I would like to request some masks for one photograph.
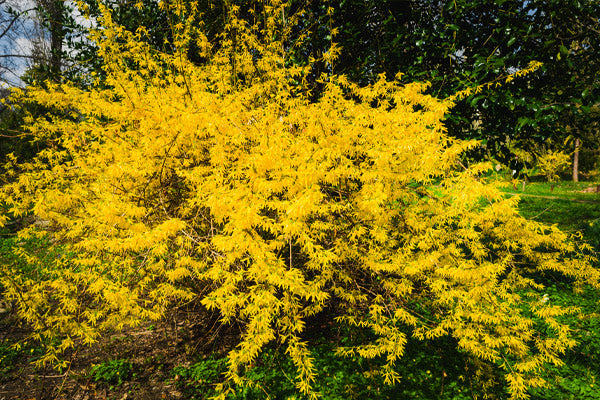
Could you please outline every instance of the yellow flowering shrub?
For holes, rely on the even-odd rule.
[[[559,174],[567,168],[570,162],[570,156],[564,152],[556,151],[547,151],[538,158],[538,167],[545,176],[547,181],[551,184],[551,191],[554,187],[554,185],[560,178]]]
[[[450,335],[464,352],[502,369],[513,398],[524,398],[528,387],[542,386],[541,371],[545,365],[561,363],[560,355],[575,344],[559,316],[576,311],[540,301],[538,275],[550,271],[571,278],[577,287],[588,284],[598,287],[599,272],[586,259],[574,257],[577,248],[562,231],[519,217],[516,198],[505,199],[497,189],[477,178],[489,165],[459,168],[458,156],[476,143],[450,140],[441,121],[453,103],[424,94],[427,84],[405,84],[382,76],[375,84],[361,88],[341,76],[322,76],[323,91],[316,102],[303,83],[311,67],[288,66],[286,38],[295,16],[282,13],[284,2],[271,0],[253,22],[238,18],[238,8],[231,6],[226,30],[217,47],[208,42],[199,27],[191,24],[195,10],[172,3],[160,3],[173,14],[173,54],[160,53],[144,43],[144,29],[131,33],[112,23],[108,10],[94,35],[105,63],[106,82],[84,90],[67,84],[32,87],[14,96],[20,101],[41,103],[55,112],[27,122],[31,136],[46,146],[29,162],[13,161],[18,178],[2,187],[1,199],[14,215],[34,214],[40,222],[18,232],[22,238],[39,238],[46,246],[14,249],[29,266],[2,265],[0,283],[21,317],[33,327],[36,338],[50,343],[41,363],[60,363],[60,353],[79,343],[93,343],[104,332],[161,318],[174,305],[197,299],[207,308],[218,310],[224,322],[243,321],[243,332],[236,348],[229,353],[229,370],[222,392],[224,397],[232,384],[246,384],[243,371],[269,342],[278,341],[297,367],[297,391],[315,397],[311,385],[317,373],[304,335],[310,316],[333,315],[332,323],[371,330],[373,342],[339,349],[339,355],[382,359],[381,372],[390,385],[399,380],[393,366],[401,361],[408,334],[423,340]],[[193,42],[210,61],[197,66],[186,60],[187,48]]]

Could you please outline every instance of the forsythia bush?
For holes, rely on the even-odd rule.
[[[503,369],[512,397],[525,398],[527,388],[543,385],[540,375],[544,366],[561,363],[560,355],[575,344],[559,316],[577,311],[542,302],[539,275],[551,271],[571,278],[575,286],[598,285],[599,273],[582,257],[575,257],[575,244],[561,231],[519,217],[516,199],[505,199],[498,190],[477,178],[487,165],[457,169],[459,154],[476,144],[448,139],[442,120],[452,103],[423,94],[428,85],[387,80],[384,76],[371,86],[359,88],[341,76],[322,76],[323,92],[315,102],[304,81],[311,68],[287,65],[288,35],[295,19],[282,12],[286,5],[278,0],[271,0],[260,13],[250,13],[250,20],[240,19],[236,6],[231,6],[227,28],[217,47],[206,40],[192,8],[161,2],[173,15],[173,54],[160,53],[144,44],[144,28],[133,34],[112,23],[108,10],[94,35],[105,63],[106,81],[86,90],[64,84],[33,87],[15,95],[16,100],[41,104],[55,111],[27,125],[33,139],[45,145],[33,160],[7,166],[14,179],[2,187],[1,199],[14,215],[34,214],[42,222],[21,230],[20,237],[44,239],[49,250],[14,249],[28,264],[3,265],[0,280],[5,296],[17,306],[19,315],[33,327],[36,338],[50,343],[42,363],[60,363],[60,353],[79,343],[93,343],[103,332],[162,317],[172,306],[198,298],[206,308],[219,310],[224,322],[240,320],[245,326],[238,345],[229,355],[229,371],[222,392],[224,397],[232,383],[245,385],[244,370],[270,341],[279,341],[296,366],[298,391],[315,397],[311,385],[316,374],[303,334],[310,316],[335,315],[330,322],[372,331],[373,342],[338,349],[340,355],[381,360],[381,372],[390,385],[399,379],[392,367],[401,360],[408,334],[423,340],[450,335],[464,352]],[[195,66],[184,57],[191,43],[201,49],[209,62]],[[333,47],[324,57],[330,62],[337,50]]]
[[[555,184],[560,178],[559,174],[565,170],[568,166],[570,161],[570,157],[569,155],[559,151],[548,151],[538,158],[538,166],[543,174],[544,174],[548,182],[552,183],[551,189],[553,189]]]

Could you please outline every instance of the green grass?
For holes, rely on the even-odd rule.
[[[552,303],[563,306],[575,306],[581,309],[585,316],[579,318],[571,316],[569,321],[578,345],[564,356],[565,366],[550,368],[546,373],[552,387],[532,391],[532,400],[553,399],[579,399],[596,400],[600,399],[600,316],[598,306],[598,292],[590,289],[580,293],[575,293],[567,282],[554,282],[546,288],[545,292]],[[519,184],[516,191],[510,183],[502,190],[508,193],[520,193],[519,213],[526,218],[549,224],[556,224],[561,230],[572,233],[581,232],[585,240],[594,246],[596,251],[600,251],[600,193],[582,193],[582,189],[598,186],[600,182],[558,182],[551,191],[551,184],[543,182],[527,182],[524,192]]]
[[[97,365],[93,365],[90,371],[90,376],[97,382],[102,382],[115,384],[119,385],[133,376],[133,365],[127,359],[118,359],[116,360],[111,360]]]
[[[24,362],[31,362],[37,359],[41,355],[43,354],[43,349],[35,343],[31,342],[16,343],[9,339],[0,340],[0,382],[14,379],[14,375]]]
[[[558,367],[551,367],[546,374],[551,387],[538,390],[532,390],[532,400],[562,399],[600,400],[600,316],[598,312],[598,292],[591,290],[587,290],[582,293],[574,293],[571,287],[564,283],[557,283],[545,289],[550,302],[564,306],[572,306],[579,307],[584,313],[583,317],[565,316],[572,328],[574,337],[578,343],[576,347],[564,355],[563,359],[565,365]]]
[[[600,201],[600,193],[593,192],[584,193],[583,190],[600,185],[600,182],[577,182],[566,181],[562,182],[559,182],[554,185],[554,190],[551,190],[551,184],[546,182],[527,182],[525,186],[525,192],[522,191],[522,184],[517,185],[517,189],[515,191],[512,184],[508,184],[506,190],[533,195],[538,195],[556,197],[567,199],[574,199],[588,201]]]
[[[319,344],[312,346],[311,351],[318,374],[314,383],[314,389],[320,393],[323,399],[334,400],[361,399],[378,399],[382,400],[419,399],[466,400],[481,395],[469,382],[466,359],[462,354],[456,351],[456,346],[450,338],[442,339],[432,343],[410,339],[405,351],[404,362],[398,364],[396,371],[401,375],[401,382],[394,387],[384,384],[382,375],[377,372],[383,361],[362,359],[354,360],[346,359],[336,356],[334,349],[338,344],[334,338],[322,338]],[[233,400],[286,399],[306,399],[307,397],[299,394],[294,381],[296,373],[295,366],[283,353],[283,349],[273,347],[266,350],[258,357],[252,369],[246,371],[246,376],[252,384],[246,387],[236,387],[235,394],[230,394],[227,398]],[[192,399],[204,399],[215,395],[215,384],[223,381],[223,375],[227,367],[226,357],[210,356],[188,367],[178,366],[171,371],[171,376],[185,395]],[[344,334],[340,340],[344,341],[349,336]]]
[[[8,377],[8,375],[14,368],[14,362],[20,354],[20,351],[18,350],[7,341],[2,341],[4,342],[0,342],[0,381]]]
[[[559,182],[551,192],[549,183],[532,182],[526,184],[525,191],[521,190],[522,186],[518,185],[515,191],[510,183],[503,190],[507,193],[515,193],[520,194],[519,213],[526,218],[550,224],[555,224],[564,231],[569,232],[581,231],[588,240],[598,240],[597,230],[591,227],[600,217],[600,193],[582,193],[583,189],[600,184],[600,183],[580,182],[576,183],[570,182]]]

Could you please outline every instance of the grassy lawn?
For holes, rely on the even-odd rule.
[[[600,399],[600,311],[597,292],[589,290],[582,293],[574,293],[568,282],[556,282],[545,290],[555,304],[580,307],[588,316],[571,321],[578,346],[565,355],[565,366],[547,371],[556,375],[550,380],[552,387],[532,392],[534,399]],[[543,182],[527,182],[524,192],[521,185],[517,185],[517,191],[510,182],[503,190],[509,195],[520,194],[519,213],[527,218],[550,224],[555,224],[565,232],[581,232],[584,239],[600,251],[600,193],[584,193],[585,188],[596,187],[600,182],[558,182],[551,191],[551,184]]]
[[[594,187],[600,183],[580,182],[561,182],[554,186],[554,190],[550,190],[550,184],[543,182],[527,182],[524,192],[521,185],[517,185],[516,191],[510,183],[502,190],[511,195],[518,194],[521,198],[518,212],[526,218],[550,224],[556,224],[561,229],[568,232],[581,231],[590,240],[598,239],[592,235],[599,233],[590,231],[590,224],[596,220],[600,219],[600,192],[584,193],[583,190],[590,187]]]

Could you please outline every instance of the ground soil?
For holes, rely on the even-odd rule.
[[[225,353],[236,340],[239,330],[234,327],[224,328],[218,321],[216,315],[197,309],[180,309],[171,313],[170,319],[105,336],[96,344],[79,348],[66,356],[72,361],[67,371],[57,371],[50,368],[40,370],[33,367],[27,354],[22,354],[13,362],[13,366],[8,372],[0,373],[0,400],[41,400],[58,399],[73,400],[128,399],[145,400],[168,399],[185,399],[191,396],[181,392],[177,380],[171,370],[176,366],[187,366],[195,362],[204,354]],[[127,381],[119,385],[94,380],[90,373],[92,365],[119,359],[127,359],[133,366],[133,373]],[[27,337],[29,331],[18,324],[12,313],[2,313],[0,317],[0,340],[13,343]]]

